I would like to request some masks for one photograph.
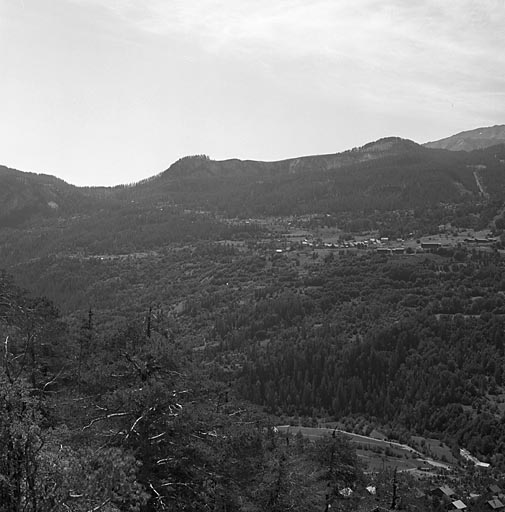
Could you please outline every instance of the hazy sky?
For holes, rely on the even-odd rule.
[[[162,171],[184,154],[207,154],[216,159],[231,158],[273,160],[309,154],[338,152],[385,136],[396,135],[424,142],[476,127],[505,123],[505,1],[499,0],[33,0],[0,0],[0,163],[22,170],[54,174],[74,184],[115,184],[135,181]]]

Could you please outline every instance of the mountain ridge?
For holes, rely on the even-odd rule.
[[[478,149],[484,149],[498,144],[505,143],[505,125],[495,125],[488,127],[482,127],[470,130],[463,131],[453,135],[438,140],[425,143],[424,147],[435,149],[445,149],[453,151],[472,151]]]
[[[243,161],[235,159],[215,161],[201,155],[181,159],[155,178],[124,190],[122,194],[132,200],[165,199],[190,208],[201,208],[231,216],[282,215],[351,210],[413,208],[443,202],[459,202],[469,195],[478,200],[480,192],[476,183],[473,166],[484,166],[486,170],[482,177],[482,183],[501,194],[503,180],[498,171],[505,146],[468,153],[427,148],[407,139],[385,138],[355,149],[335,154],[309,156],[273,162]]]
[[[505,161],[505,144],[468,152],[431,148],[401,137],[386,137],[340,153],[304,156],[276,161],[265,161],[230,159],[219,161],[204,155],[183,157],[160,173],[134,184],[111,187],[79,187],[47,174],[28,173],[0,166],[0,226],[16,225],[34,218],[52,218],[109,209],[115,205],[134,203],[148,207],[158,204],[175,205],[192,209],[200,209],[230,216],[281,215],[366,210],[408,209],[443,203],[457,203],[481,199],[483,189],[489,191],[491,200],[505,198],[505,181],[502,168]],[[474,174],[479,169],[478,181]]]
[[[16,225],[37,216],[48,217],[53,217],[61,215],[67,215],[91,208],[95,204],[95,200],[87,193],[85,188],[74,186],[57,177],[43,173],[24,172],[4,166],[0,166],[0,225]]]
[[[422,148],[414,142],[396,137],[388,137],[371,142],[360,148],[332,154],[303,156],[276,161],[263,161],[232,159],[217,161],[203,155],[189,156],[181,158],[164,171],[153,176],[130,185],[119,185],[112,187],[81,187],[70,184],[52,175],[21,171],[0,165],[0,226],[15,226],[34,218],[54,218],[84,212],[90,209],[108,208],[111,202],[139,200],[148,203],[170,201],[197,206],[207,203],[204,191],[221,186],[223,180],[242,190],[244,185],[261,185],[266,182],[292,180],[303,175],[312,175],[342,168],[356,163],[379,159],[385,155],[401,154],[405,151]],[[190,189],[196,189],[195,201],[191,200],[192,193]],[[232,194],[237,192],[229,190]]]

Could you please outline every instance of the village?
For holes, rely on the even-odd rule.
[[[288,253],[311,254],[312,258],[324,257],[330,255],[356,255],[374,253],[386,256],[404,255],[408,256],[439,252],[451,252],[458,250],[505,256],[500,238],[490,229],[477,230],[453,228],[449,225],[440,225],[437,233],[428,234],[408,233],[403,237],[387,236],[379,231],[348,232],[335,226],[319,225],[314,219],[319,220],[318,216],[309,215],[297,217],[272,217],[257,219],[221,219],[232,225],[255,226],[264,231],[263,235],[250,239],[245,238],[219,241],[220,244],[232,246],[239,250],[253,249],[265,254],[269,253],[279,255]]]
[[[365,468],[364,473],[367,479],[365,488],[368,495],[378,501],[382,498],[377,480],[379,474],[389,471],[395,478],[390,483],[391,488],[386,492],[388,499],[396,499],[396,508],[400,508],[403,497],[397,475],[404,474],[411,478],[407,494],[410,505],[421,510],[428,508],[439,510],[483,510],[496,511],[505,510],[505,489],[496,483],[496,478],[489,463],[481,462],[466,449],[460,448],[458,457],[454,456],[449,448],[443,442],[412,435],[411,442],[414,446],[389,439],[380,430],[375,429],[367,436],[339,429],[336,424],[332,427],[327,424],[318,427],[283,425],[275,427],[277,432],[287,436],[300,435],[312,441],[331,436],[340,435],[350,441],[355,448],[359,459]],[[342,499],[351,498],[355,491],[347,486],[339,490]],[[376,506],[375,511],[388,510]]]

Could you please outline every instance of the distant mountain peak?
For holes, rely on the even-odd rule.
[[[383,138],[377,140],[366,144],[359,149],[360,151],[364,151],[368,152],[373,151],[377,152],[404,151],[421,148],[421,146],[415,142],[411,140],[395,136],[391,136]]]
[[[282,162],[290,162],[310,159],[311,160],[321,158],[338,157],[352,153],[386,153],[391,152],[395,153],[422,148],[422,146],[412,140],[406,139],[396,136],[389,136],[367,143],[363,146],[359,147],[339,153],[316,155],[307,155],[275,161],[266,161],[242,160],[238,158],[234,158],[223,160],[214,160],[206,155],[191,155],[183,157],[172,164],[164,173],[168,171],[176,174],[179,169],[183,169],[187,172],[209,166],[220,165],[255,164],[269,166],[278,164]]]
[[[451,136],[439,140],[426,143],[424,146],[428,148],[439,149],[445,149],[453,151],[471,151],[477,149],[482,149],[493,146],[498,144],[505,143],[505,125],[495,125],[490,127],[482,127],[471,130],[461,132]]]

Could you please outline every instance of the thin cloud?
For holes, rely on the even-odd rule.
[[[456,80],[477,73],[496,78],[500,66],[505,62],[504,43],[505,4],[497,0],[489,0],[477,3],[469,0],[427,0],[414,3],[395,0],[384,1],[370,0],[339,2],[320,0],[305,2],[294,0],[282,0],[273,3],[269,0],[202,0],[190,2],[183,0],[149,0],[140,4],[131,0],[94,0],[140,31],[175,38],[183,38],[201,46],[202,50],[223,57],[248,58],[266,61],[318,59],[326,65],[341,65],[358,77],[367,70],[375,70],[378,81],[383,76],[408,74],[418,78],[444,82],[447,76],[455,74]]]
[[[146,0],[140,4],[132,0],[71,0],[83,4],[93,2],[112,12],[139,29],[163,35],[185,35],[210,44],[211,49],[233,51],[237,46],[251,46],[272,43],[271,52],[295,51],[299,54],[338,52],[338,44],[351,49],[373,40],[381,47],[401,42],[458,53],[477,52],[504,39],[502,28],[505,14],[505,7],[502,1],[488,0],[478,3],[468,0],[428,0],[412,3],[397,0],[381,1],[374,0],[340,1],[315,0],[308,2],[293,0],[279,0],[273,4],[270,0],[198,0],[190,2],[183,0]],[[361,51],[373,54],[378,48],[365,46]]]

